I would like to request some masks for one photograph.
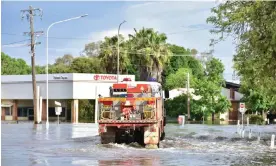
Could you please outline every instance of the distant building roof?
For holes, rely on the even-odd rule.
[[[226,83],[226,86],[224,86],[228,89],[233,88],[237,90],[240,88],[240,84],[236,81],[235,82],[229,81],[224,82]]]

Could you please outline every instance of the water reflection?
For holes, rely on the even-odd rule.
[[[83,165],[90,166],[94,166],[98,165],[98,162],[95,160],[82,160],[72,159],[74,160],[70,163],[73,165]]]
[[[159,158],[135,158],[133,159],[123,159],[107,160],[99,160],[98,163],[99,166],[108,166],[112,165],[129,166],[157,166],[161,165],[159,161]]]
[[[98,135],[98,126],[94,124],[74,124],[72,125],[71,134],[71,138],[78,138],[85,137],[94,136]]]

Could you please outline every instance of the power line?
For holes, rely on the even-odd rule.
[[[176,32],[164,33],[167,35],[172,35],[179,34],[187,32],[192,32],[196,31],[209,30],[209,28],[201,28],[203,29],[198,29],[192,30],[180,31]],[[50,37],[48,38],[59,39],[64,39],[68,40],[66,39],[75,40],[92,40],[90,41],[94,40],[90,38],[86,38],[70,37]],[[21,36],[25,36],[22,34],[23,35],[18,34],[10,33],[1,33],[2,35],[6,35]],[[45,36],[44,38],[46,38]]]
[[[185,31],[181,31],[168,33],[164,33],[167,35],[171,35],[178,34],[185,32],[183,33],[188,32],[200,31],[205,30],[209,30],[209,28],[201,28],[203,29],[198,29]]]
[[[26,39],[28,40],[23,40],[14,42],[7,44],[3,44],[3,46],[10,45],[18,43],[25,41],[29,41],[31,39]]]
[[[2,45],[2,47],[19,47],[26,46],[30,46],[30,44],[11,44],[9,45]]]

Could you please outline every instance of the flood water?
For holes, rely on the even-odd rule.
[[[79,124],[75,125],[69,124],[50,124],[50,128],[46,131],[45,124],[35,126],[31,123],[22,123],[17,124],[2,124],[2,130],[1,135],[2,155],[1,164],[5,166],[40,165],[55,165],[59,166],[78,165],[99,165],[103,166],[118,165],[122,166],[127,165],[155,165],[183,166],[187,165],[196,166],[216,165],[220,166],[227,165],[238,165],[242,166],[247,165],[276,165],[276,149],[270,149],[271,134],[276,134],[276,125],[262,126],[250,126],[246,129],[245,138],[241,138],[237,133],[237,129],[235,125],[204,125],[192,124],[181,127],[176,124],[168,124],[166,127],[166,139],[160,143],[160,148],[148,150],[135,143],[129,145],[121,144],[116,144],[100,145],[100,136],[97,136],[97,126],[94,124]],[[252,139],[248,140],[248,132],[249,128],[253,131]],[[261,132],[261,142],[257,141],[257,132]]]

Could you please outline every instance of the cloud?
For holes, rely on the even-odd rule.
[[[134,4],[136,5],[132,5],[127,9],[134,9],[139,8],[146,7],[150,5],[161,3],[165,3],[163,2],[144,2],[146,3]]]
[[[117,36],[118,32],[118,29],[108,29],[108,30],[93,32],[89,35],[91,40],[91,41],[95,42],[99,41],[104,40],[104,39],[107,35],[108,37]],[[133,34],[134,32],[134,30],[132,29],[123,29],[121,26],[120,32],[121,36],[122,34],[125,39],[128,39],[128,34]]]
[[[104,40],[104,37],[109,36],[113,36],[117,35],[118,31],[118,30],[114,28],[115,29],[109,29],[101,31],[97,31],[90,33],[88,39],[79,41],[80,40],[68,40],[68,41],[63,47],[57,48],[49,48],[49,56],[51,57],[50,62],[51,63],[53,63],[55,59],[64,55],[65,54],[70,54],[76,57],[82,55],[83,49],[84,51],[85,44],[87,44],[91,42],[95,42],[99,41]],[[128,37],[128,34],[130,34],[134,32],[133,29],[123,29],[123,27],[120,31],[120,34],[124,36],[127,40]]]

